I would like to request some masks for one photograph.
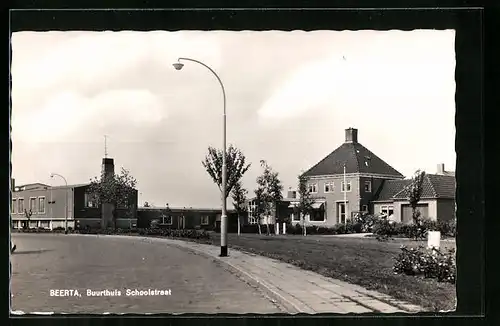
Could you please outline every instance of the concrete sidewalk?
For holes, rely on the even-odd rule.
[[[169,245],[180,247],[186,249],[227,265],[229,270],[236,274],[253,286],[258,286],[262,289],[288,313],[306,313],[310,314],[321,313],[413,313],[424,310],[423,308],[397,300],[389,296],[338,280],[325,277],[319,274],[301,269],[296,266],[265,257],[229,249],[229,257],[219,258],[220,248],[221,247],[178,240],[160,238],[140,237],[142,241],[162,241]]]

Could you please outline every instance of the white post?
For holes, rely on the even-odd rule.
[[[436,248],[434,249],[439,249],[440,247],[440,232],[438,231],[429,231],[428,234],[428,243],[427,245],[429,249]]]
[[[279,223],[275,223],[276,228],[275,231],[276,235],[279,235],[280,234],[279,230],[280,228],[280,224]]]
[[[285,236],[286,232],[286,223],[283,223],[283,233]]]
[[[347,212],[347,190],[346,173],[346,166],[344,163],[343,170],[344,188],[344,206],[345,222],[347,222],[348,215]]]

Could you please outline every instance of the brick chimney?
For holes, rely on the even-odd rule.
[[[114,160],[111,158],[103,158],[102,161],[102,174],[105,176],[113,176],[114,174]]]
[[[445,173],[445,167],[444,163],[441,163],[437,165],[437,174],[442,175]]]
[[[11,178],[11,191],[14,192],[15,190],[15,179],[13,178]]]
[[[358,141],[358,130],[354,128],[349,128],[345,130],[345,142],[348,143],[357,143]]]

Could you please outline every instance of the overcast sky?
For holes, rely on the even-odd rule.
[[[403,31],[231,32],[22,32],[12,35],[13,175],[17,184],[40,182],[59,185],[61,180],[50,181],[49,174],[54,172],[64,175],[70,183],[84,183],[100,173],[100,166],[104,153],[104,135],[108,135],[108,156],[114,158],[117,172],[123,165],[137,179],[141,202],[148,201],[157,206],[220,207],[220,194],[201,164],[208,146],[222,147],[222,96],[220,87],[214,76],[202,66],[187,62],[183,70],[177,71],[171,66],[179,56],[190,57],[204,62],[217,71],[225,86],[227,95],[227,140],[243,151],[253,165],[244,178],[244,186],[253,194],[255,179],[260,172],[259,160],[264,159],[279,173],[286,188],[296,185],[297,175],[322,159],[344,141],[344,128],[358,128],[358,141],[406,176],[421,168],[433,174],[438,163],[445,163],[447,170],[455,170],[455,80],[455,31]]]

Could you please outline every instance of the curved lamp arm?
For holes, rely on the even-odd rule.
[[[199,64],[203,66],[209,70],[217,79],[222,89],[223,95],[223,101],[224,115],[226,115],[226,95],[224,86],[220,78],[216,72],[211,68],[207,65],[200,61],[194,59],[183,57],[178,58],[178,62],[180,62],[182,60],[194,62]]]
[[[64,181],[67,187],[67,181],[65,177],[61,175],[56,173],[52,173],[51,176],[52,177],[57,176],[61,177]]]

